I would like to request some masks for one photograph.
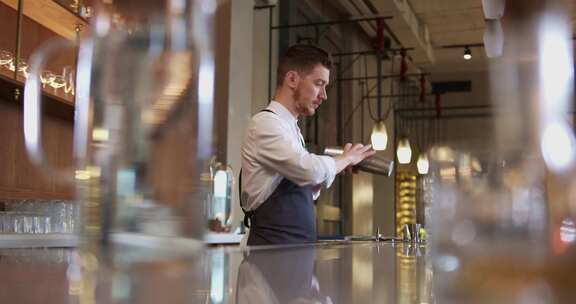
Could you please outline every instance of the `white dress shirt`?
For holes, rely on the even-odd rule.
[[[336,174],[336,163],[332,157],[313,154],[308,152],[304,146],[304,141],[295,117],[281,104],[272,100],[267,109],[275,113],[263,111],[253,116],[245,132],[242,150],[242,191],[241,195],[243,208],[247,211],[254,210],[264,202],[274,191],[283,179],[286,178],[299,186],[316,186],[321,185],[327,188],[332,184]],[[312,198],[317,199],[320,193],[320,187],[317,188]]]

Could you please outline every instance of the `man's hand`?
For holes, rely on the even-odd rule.
[[[353,145],[349,143],[344,146],[343,153],[344,154],[334,157],[336,161],[337,173],[339,173],[347,168],[351,168],[359,163],[366,158],[371,156],[377,153],[372,149],[371,145],[367,145],[357,144]]]

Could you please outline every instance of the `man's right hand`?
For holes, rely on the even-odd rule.
[[[373,150],[371,145],[357,144],[353,145],[349,143],[344,146],[343,153],[341,155],[334,157],[336,161],[337,173],[339,173],[345,169],[356,165],[366,158],[371,156],[377,153]]]

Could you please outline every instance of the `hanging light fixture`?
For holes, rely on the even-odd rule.
[[[418,158],[417,163],[417,167],[419,174],[424,175],[428,173],[429,169],[429,163],[428,158],[426,153],[421,153]]]
[[[372,128],[371,139],[372,147],[373,149],[378,151],[385,150],[387,145],[388,137],[386,127],[384,121],[380,120],[375,123],[373,129]]]
[[[485,17],[485,19],[499,19],[503,17],[505,8],[505,0],[482,0],[482,4]]]
[[[400,138],[397,149],[397,154],[398,162],[401,164],[408,164],[412,161],[411,160],[412,153],[409,140],[407,137],[405,137],[401,139]]]
[[[472,54],[470,49],[467,45],[464,50],[464,53],[463,58],[466,60],[471,60],[472,58]]]
[[[483,37],[484,47],[486,54],[488,58],[493,58],[501,56],[503,51],[504,39],[504,35],[501,24],[500,20],[490,20],[486,19],[485,22],[485,29]]]

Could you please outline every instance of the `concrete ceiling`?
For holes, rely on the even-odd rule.
[[[407,0],[421,23],[426,25],[428,29],[435,59],[435,63],[430,63],[416,57],[417,64],[427,70],[441,72],[449,72],[479,70],[484,69],[487,63],[483,48],[471,48],[473,56],[472,60],[468,61],[463,59],[464,48],[443,48],[443,46],[453,45],[476,44],[483,42],[484,24],[484,17],[481,0]]]
[[[414,48],[409,54],[417,68],[428,72],[439,73],[444,73],[486,69],[487,64],[482,47],[472,47],[473,59],[467,62],[463,58],[464,48],[443,48],[450,45],[478,44],[483,42],[484,20],[482,5],[482,0],[337,0],[352,17],[360,17],[372,15],[392,16],[394,18],[385,22],[404,47]],[[374,28],[361,24],[371,37],[375,35]]]
[[[392,20],[388,22],[390,27],[405,47],[416,47],[415,51],[411,52],[414,63],[423,70],[435,73],[444,73],[474,71],[487,69],[488,60],[485,55],[484,47],[475,47],[471,48],[473,56],[472,60],[467,61],[463,59],[464,48],[444,48],[444,46],[455,45],[476,44],[483,43],[483,36],[485,25],[481,0],[359,0],[371,4],[374,13],[394,16]],[[415,28],[426,28],[428,33],[424,39],[414,39],[418,34]],[[406,17],[405,10],[410,10],[415,18]],[[572,16],[576,16],[576,4],[572,12]],[[421,50],[428,48],[428,53]],[[415,22],[418,26],[410,25]]]

